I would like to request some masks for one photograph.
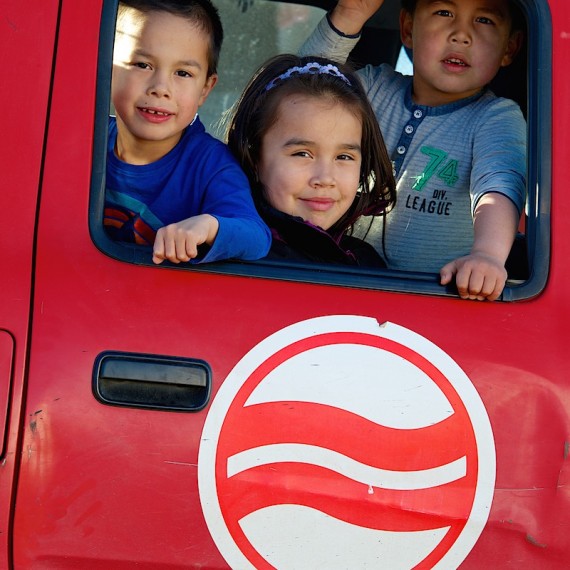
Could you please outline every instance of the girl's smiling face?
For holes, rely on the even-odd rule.
[[[289,95],[282,100],[277,109],[277,119],[263,137],[257,169],[258,177],[264,188],[265,197],[271,206],[280,211],[303,219],[328,231],[350,208],[358,190],[360,178],[362,149],[362,123],[360,118],[347,107],[335,101],[303,95]]]

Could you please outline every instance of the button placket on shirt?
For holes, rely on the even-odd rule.
[[[394,167],[395,177],[399,174],[407,152],[412,142],[414,134],[425,116],[425,112],[421,109],[416,107],[413,109],[409,120],[403,129],[394,153],[392,157]]]

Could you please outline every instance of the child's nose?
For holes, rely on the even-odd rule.
[[[317,162],[311,180],[311,185],[314,187],[329,187],[334,185],[335,183],[334,169],[332,165],[325,161]]]
[[[470,45],[471,41],[469,37],[467,36],[457,35],[452,37],[452,41],[453,43],[457,43],[465,45]]]
[[[452,43],[457,43],[467,45],[471,44],[471,33],[467,25],[457,21],[451,33],[451,39]]]
[[[146,93],[160,97],[170,97],[170,89],[167,78],[160,74],[154,74],[152,80],[149,85]]]

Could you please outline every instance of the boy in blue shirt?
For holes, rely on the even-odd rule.
[[[524,202],[526,183],[526,125],[519,107],[512,101],[496,97],[487,87],[500,68],[510,64],[520,46],[522,33],[515,24],[510,0],[402,0],[400,30],[403,44],[413,50],[414,76],[402,76],[388,65],[368,66],[359,72],[378,120],[394,167],[397,180],[397,202],[394,210],[384,219],[373,219],[367,238],[385,258],[388,267],[413,271],[440,272],[441,284],[448,284],[454,277],[461,298],[496,300],[502,292],[507,276],[504,266],[514,239]],[[304,54],[321,54],[344,62],[358,40],[360,29],[382,4],[384,0],[340,0],[334,10],[319,25],[302,49]]]
[[[205,132],[197,114],[217,80],[216,70],[223,33],[218,13],[209,0],[125,0],[119,4],[113,62],[112,97],[117,119],[110,117],[104,226],[113,239],[153,246],[153,261],[158,264],[167,259],[173,262],[209,262],[227,258],[256,259],[266,256],[271,242],[270,231],[256,212],[247,179],[226,146]]]

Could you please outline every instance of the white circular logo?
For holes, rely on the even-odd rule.
[[[232,370],[213,401],[205,423],[200,444],[198,474],[200,498],[208,528],[223,557],[233,570],[260,569],[294,570],[388,568],[392,570],[456,568],[470,552],[487,522],[495,481],[495,451],[491,427],[484,405],[469,378],[445,352],[423,337],[392,322],[380,325],[374,319],[356,316],[327,316],[300,322],[275,333],[253,348]]]

